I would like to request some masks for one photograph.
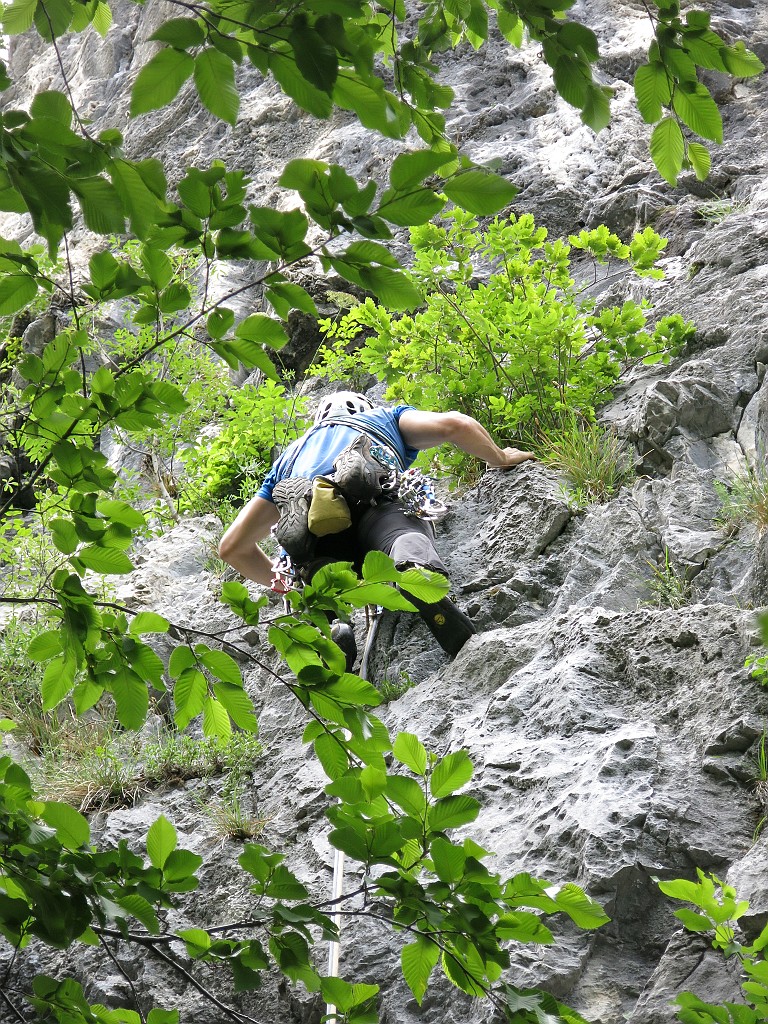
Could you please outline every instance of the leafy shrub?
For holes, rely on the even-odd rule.
[[[187,474],[179,501],[182,510],[196,512],[217,508],[221,498],[236,496],[246,500],[252,496],[271,464],[276,448],[285,446],[302,433],[309,424],[305,398],[287,396],[283,385],[267,380],[256,388],[241,389],[233,393],[228,407],[223,412],[223,426],[218,436],[183,453]]]
[[[544,463],[563,472],[569,482],[568,499],[578,508],[608,501],[633,474],[632,460],[623,441],[612,431],[603,429],[599,425],[574,419],[560,434],[546,435],[541,444],[540,457]]]
[[[735,957],[741,968],[742,999],[737,1003],[708,1004],[690,991],[681,992],[674,1001],[677,1006],[677,1018],[685,1024],[761,1024],[768,1019],[768,964],[764,952],[768,944],[768,926],[764,927],[753,943],[742,943],[737,923],[751,909],[748,901],[739,899],[736,890],[713,874],[707,874],[697,868],[697,882],[681,879],[659,882],[659,889],[669,897],[692,904],[696,909],[682,908],[674,913],[686,930],[707,938],[714,949],[719,950],[726,959]]]
[[[411,229],[414,263],[409,276],[425,302],[417,314],[396,317],[368,298],[340,319],[320,321],[328,343],[320,352],[318,368],[332,377],[347,378],[360,364],[388,383],[387,398],[438,411],[456,409],[477,417],[504,446],[516,440],[534,441],[563,427],[575,415],[593,422],[597,406],[611,398],[618,379],[636,364],[669,360],[693,330],[680,316],[663,317],[652,330],[648,325],[649,304],[630,302],[598,310],[588,291],[591,284],[576,284],[570,267],[574,251],[602,265],[610,259],[628,262],[638,276],[662,277],[655,264],[667,242],[649,227],[626,245],[604,227],[552,243],[529,215],[495,220],[482,230],[473,215],[454,209],[443,227],[431,223]],[[465,474],[470,464],[467,455],[453,453],[443,457],[443,465]],[[354,354],[346,349],[365,330],[374,332]]]

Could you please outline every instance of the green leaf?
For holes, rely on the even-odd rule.
[[[269,55],[269,69],[284,92],[300,107],[316,117],[322,119],[328,118],[332,110],[332,104],[330,96],[324,91],[316,88],[300,73],[292,59],[285,54],[272,50]]]
[[[195,70],[195,61],[192,56],[184,51],[171,48],[165,48],[155,55],[140,71],[132,89],[130,111],[132,117],[166,106],[174,100],[182,86]]]
[[[591,128],[597,134],[610,124],[610,100],[614,94],[611,88],[603,86],[599,86],[595,83],[590,81],[587,87],[586,95],[582,106],[581,117],[582,122]]]
[[[680,127],[675,119],[668,117],[662,120],[653,131],[650,144],[650,150],[651,156],[660,174],[672,185],[676,185],[678,175],[682,169],[684,154],[684,140]]]
[[[69,128],[72,122],[73,112],[70,102],[62,92],[47,90],[36,94],[30,106],[30,113],[33,118],[49,118]]]
[[[76,850],[90,841],[90,831],[87,819],[68,804],[57,802],[45,802],[40,816],[50,827],[54,828],[58,839],[65,848],[72,850]]]
[[[455,152],[437,152],[430,150],[420,150],[415,152],[401,154],[394,160],[390,173],[390,181],[393,188],[398,191],[405,191],[421,183],[427,177],[455,160]]]
[[[443,575],[429,570],[418,568],[413,568],[402,572],[399,579],[399,583],[403,590],[420,600],[429,603],[436,603],[446,595],[450,588],[450,583]]]
[[[330,94],[336,81],[338,73],[338,59],[336,49],[327,43],[323,37],[306,23],[296,19],[289,37],[289,42],[293,49],[297,67],[304,78],[318,89]]]
[[[418,1003],[420,1004],[426,991],[431,973],[438,961],[440,952],[438,944],[420,935],[415,942],[404,946],[401,952],[401,965],[404,978]]]
[[[125,214],[118,193],[112,184],[104,178],[80,179],[72,184],[77,195],[86,225],[91,230],[100,234],[123,233],[125,229]]]
[[[27,650],[27,655],[31,660],[40,663],[44,662],[57,655],[61,654],[63,649],[61,633],[57,630],[48,630],[35,636],[31,642]]]
[[[675,911],[675,915],[683,924],[687,931],[702,932],[709,931],[713,926],[708,917],[685,908]]]
[[[223,682],[214,682],[213,687],[214,693],[233,721],[238,727],[254,735],[258,732],[258,723],[252,701],[241,685],[236,685]]]
[[[159,1008],[154,1008],[149,1011],[147,1018],[147,1024],[179,1024],[180,1016],[180,1011],[175,1009],[173,1010],[166,1010]]]
[[[428,188],[415,188],[411,191],[402,194],[390,189],[383,195],[376,213],[389,222],[401,226],[410,226],[423,224],[430,220],[442,210],[446,201]]]
[[[393,310],[412,310],[421,304],[422,300],[421,296],[408,277],[404,274],[385,267],[362,267],[359,271],[359,276],[363,286],[374,292],[384,305]]]
[[[209,649],[200,654],[200,659],[203,665],[222,681],[242,687],[242,678],[240,670],[237,664],[231,656],[222,651]]]
[[[27,31],[32,25],[38,0],[15,0],[11,4],[3,4],[2,18],[4,31],[9,35],[16,35]]]
[[[229,716],[223,705],[215,698],[209,695],[205,699],[203,705],[203,732],[205,736],[216,736],[225,740],[230,737],[232,731]]]
[[[393,559],[383,552],[374,550],[367,553],[362,566],[362,576],[365,581],[370,583],[391,582],[397,582],[400,577],[400,572],[396,569]]]
[[[315,752],[326,774],[332,781],[340,778],[347,770],[349,766],[349,758],[342,741],[337,737],[324,733],[314,741]]]
[[[663,65],[658,62],[653,62],[639,67],[635,75],[634,88],[639,110],[646,123],[655,123],[662,117],[662,107],[671,101],[671,90],[668,75]]]
[[[266,297],[281,318],[286,319],[291,309],[298,309],[313,316],[318,317],[318,312],[314,302],[310,295],[300,286],[287,283],[277,283],[267,288]]]
[[[157,868],[162,869],[171,853],[177,848],[177,834],[173,826],[162,814],[153,824],[148,831],[146,845],[148,855],[153,866]]]
[[[554,900],[558,908],[568,914],[577,926],[584,929],[593,929],[601,926],[610,920],[601,906],[587,896],[581,888],[573,883],[566,883],[555,895],[549,894]]]
[[[196,57],[194,65],[194,80],[198,93],[203,104],[209,112],[232,125],[236,124],[239,108],[239,94],[235,85],[233,64],[231,59],[215,48],[208,48]]]
[[[688,156],[698,179],[703,182],[708,177],[711,167],[711,157],[709,152],[704,145],[697,143],[688,143]]]
[[[104,575],[111,574],[124,574],[132,572],[134,567],[127,555],[123,552],[115,548],[110,548],[93,545],[88,545],[78,551],[77,556],[87,568]]]
[[[203,863],[203,857],[184,849],[173,849],[168,855],[162,867],[166,881],[176,883],[189,879]]]
[[[413,779],[397,775],[387,777],[386,790],[388,797],[408,814],[421,821],[425,818],[427,803],[426,794],[418,782]]]
[[[52,710],[67,696],[73,685],[77,666],[74,656],[68,651],[67,653],[53,659],[48,665],[44,674],[41,689],[44,711]]]
[[[159,923],[151,905],[148,901],[137,893],[134,893],[127,896],[117,899],[117,905],[139,921],[148,932],[155,934],[159,932]]]
[[[451,885],[460,881],[464,873],[467,858],[467,854],[463,849],[440,837],[436,837],[430,845],[430,854],[436,873],[441,881]]]
[[[217,308],[208,316],[206,324],[208,332],[213,339],[221,339],[231,329],[234,324],[234,313],[231,309],[225,308]]]
[[[116,673],[111,683],[110,688],[115,700],[117,719],[124,728],[134,730],[139,730],[146,720],[148,709],[148,691],[146,683],[134,672],[126,668],[120,672]]]
[[[428,826],[431,831],[442,831],[460,826],[474,821],[478,815],[480,806],[477,800],[465,795],[444,797],[429,808]]]
[[[722,119],[718,108],[706,87],[699,83],[691,85],[686,84],[678,86],[672,97],[672,104],[675,111],[688,127],[704,138],[721,143],[723,136]]]
[[[17,312],[35,299],[38,291],[37,284],[34,279],[27,274],[20,273],[4,275],[0,281],[0,316],[6,316]]]
[[[739,40],[731,46],[724,48],[721,53],[725,65],[729,73],[737,77],[750,77],[762,73],[765,69],[763,62],[752,52],[746,49],[745,44]]]
[[[192,719],[201,713],[207,692],[207,682],[202,672],[192,667],[187,667],[181,671],[173,687],[173,698],[176,710],[174,714],[174,720],[177,726],[182,729],[186,727]],[[171,661],[171,673],[173,676],[173,655]]]
[[[440,761],[430,776],[430,790],[433,797],[438,798],[450,795],[463,786],[471,779],[474,770],[472,762],[465,751],[461,750],[448,755]]]
[[[267,345],[273,349],[277,350],[283,347],[288,341],[288,337],[284,329],[278,321],[268,316],[261,314],[253,314],[240,323],[235,330],[235,336],[240,339]]]
[[[205,40],[205,32],[196,18],[175,18],[165,22],[149,37],[151,41],[163,42],[178,49],[183,50],[202,45]]]
[[[400,732],[397,736],[393,746],[393,753],[398,760],[416,774],[423,777],[426,772],[427,757],[426,751],[417,736],[406,732]]]
[[[129,627],[129,632],[138,635],[144,633],[166,633],[169,628],[169,621],[159,614],[151,612],[139,612],[132,620]]]

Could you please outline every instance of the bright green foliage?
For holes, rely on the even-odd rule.
[[[223,409],[221,420],[223,425],[217,436],[188,449],[182,455],[186,470],[179,502],[181,509],[198,511],[217,507],[222,498],[232,495],[247,499],[252,497],[272,462],[276,450],[281,449],[304,432],[310,421],[306,413],[307,399],[288,395],[284,386],[269,380],[255,388],[232,390],[229,405]]]
[[[571,237],[568,243],[547,241],[547,229],[537,228],[531,215],[494,221],[482,231],[475,217],[455,209],[443,227],[432,224],[411,231],[415,257],[410,276],[425,305],[414,315],[397,318],[370,299],[354,307],[342,319],[320,321],[326,337],[336,343],[320,353],[322,371],[343,378],[352,366],[361,366],[389,382],[388,398],[435,410],[458,409],[478,418],[505,445],[519,437],[535,441],[570,422],[575,415],[592,422],[596,407],[610,398],[620,375],[637,364],[669,360],[693,330],[678,316],[663,317],[652,331],[648,326],[648,306],[627,301],[620,307],[597,308],[586,287],[575,283],[570,266],[573,250],[580,250],[602,265],[612,259],[626,261],[639,276],[661,277],[655,263],[667,243],[648,227],[627,245],[603,227]],[[465,474],[472,462],[460,452],[443,455],[443,465]],[[376,332],[350,355],[346,347],[364,328]],[[476,275],[489,264],[494,272],[479,285]]]
[[[328,777],[330,839],[369,877],[368,894],[406,936],[401,961],[406,982],[420,1002],[435,968],[466,993],[489,998],[511,1020],[536,1020],[520,1013],[544,1005],[553,1020],[575,1021],[580,1018],[542,992],[520,993],[501,979],[510,962],[509,943],[552,943],[553,935],[540,916],[564,914],[580,928],[596,928],[608,919],[577,885],[554,886],[523,873],[505,880],[483,864],[490,854],[465,834],[459,841],[451,834],[476,820],[479,801],[461,791],[472,779],[473,765],[465,750],[437,756],[410,733],[391,737],[384,723],[370,712],[381,700],[373,686],[345,670],[345,656],[331,640],[327,611],[342,615],[371,601],[395,610],[408,606],[398,589],[435,601],[446,591],[446,580],[426,571],[399,572],[389,557],[374,551],[366,559],[360,581],[343,562],[323,569],[323,579],[289,595],[290,611],[273,619],[269,635],[294,673],[282,681],[309,713],[303,741],[312,745]],[[173,904],[175,894],[194,890],[202,858],[178,847],[175,827],[162,816],[150,827],[146,841],[148,863],[125,848],[92,850],[87,820],[65,804],[35,801],[27,775],[7,758],[0,760],[0,808],[10,827],[0,847],[5,864],[21,863],[35,847],[36,873],[0,874],[0,931],[10,941],[23,946],[31,934],[64,949],[76,940],[94,942],[117,925],[124,939],[151,945],[159,930],[158,910]],[[223,938],[220,929],[182,928],[173,938],[192,960],[228,968],[236,992],[259,987],[263,971],[277,967],[292,981],[333,1000],[349,1021],[375,1021],[375,987],[322,978],[313,965],[312,944],[337,936],[337,926],[285,863],[283,855],[251,842],[240,857],[240,866],[251,878],[252,903],[245,912],[247,937]],[[185,674],[204,678],[209,700],[211,686],[235,721],[245,705],[223,699],[219,686],[236,691],[242,680],[237,663],[223,651],[199,644],[177,646],[171,658],[177,714],[202,713],[179,697]],[[82,1003],[82,990],[73,982],[38,979],[32,1001],[62,1021]],[[221,597],[251,625],[259,613],[242,584],[228,583]],[[164,632],[168,622],[146,612],[135,618],[134,638],[146,632]],[[62,630],[45,634],[36,644],[36,656],[54,656],[62,641]],[[351,911],[365,912],[357,891],[345,899]],[[57,895],[52,900],[46,880],[56,871]],[[147,682],[154,680],[150,663],[138,662]],[[110,621],[116,635],[124,624]],[[96,630],[93,608],[87,622]]]
[[[67,53],[60,50],[64,89],[41,91],[24,112],[5,105],[0,120],[0,209],[24,216],[49,252],[0,239],[0,317],[38,308],[54,286],[50,268],[79,212],[87,229],[105,238],[130,233],[139,241],[127,260],[107,242],[82,273],[71,265],[58,286],[68,296],[72,319],[43,350],[20,359],[21,387],[3,389],[1,415],[15,427],[11,443],[33,463],[13,491],[0,497],[2,527],[21,489],[50,488],[56,507],[43,521],[54,563],[19,596],[48,606],[50,619],[27,653],[40,670],[42,710],[53,711],[69,701],[79,715],[106,700],[124,729],[140,730],[149,709],[149,690],[170,690],[174,718],[223,741],[238,730],[256,733],[256,718],[239,666],[257,658],[241,649],[237,662],[219,642],[148,611],[127,610],[103,599],[104,579],[131,572],[133,537],[146,529],[145,516],[115,495],[116,478],[98,444],[104,429],[158,439],[191,405],[154,357],[194,335],[226,364],[277,376],[272,356],[288,338],[281,323],[293,308],[314,313],[312,298],[287,278],[290,266],[312,255],[399,312],[415,308],[436,273],[427,260],[432,251],[453,266],[453,284],[433,307],[464,332],[467,351],[495,319],[470,306],[471,257],[446,250],[446,231],[422,227],[418,273],[409,276],[384,246],[393,225],[424,226],[451,201],[480,216],[494,214],[515,196],[513,184],[468,160],[443,134],[452,92],[437,81],[433,55],[465,41],[479,47],[490,32],[486,3],[435,2],[416,15],[399,0],[388,10],[356,0],[239,5],[215,0],[162,24],[154,35],[159,49],[138,72],[130,103],[136,116],[194,86],[204,107],[231,125],[239,114],[234,67],[247,59],[309,114],[327,118],[335,106],[351,111],[363,126],[400,141],[414,129],[428,148],[396,157],[387,189],[354,180],[341,166],[299,159],[285,167],[280,183],[298,196],[279,211],[249,204],[246,174],[223,164],[167,170],[158,159],[129,160],[117,127],[93,135],[69,101]],[[328,568],[291,601],[290,613],[271,622],[270,635],[293,673],[281,679],[310,716],[306,735],[329,778],[334,842],[371,874],[376,897],[407,936],[402,968],[417,1000],[438,967],[461,990],[488,996],[511,1021],[579,1018],[544,992],[518,991],[500,976],[511,959],[506,943],[552,941],[541,915],[564,913],[580,927],[596,927],[606,916],[574,884],[555,887],[523,874],[504,880],[484,866],[488,854],[462,832],[479,812],[478,801],[460,790],[472,774],[468,756],[458,751],[439,759],[414,737],[394,737],[369,710],[381,701],[376,689],[344,669],[344,656],[330,639],[327,617],[373,602],[398,610],[412,607],[401,591],[434,601],[448,586],[433,574],[403,573],[374,556],[359,582],[345,565]],[[151,827],[145,859],[124,846],[93,850],[87,820],[61,802],[36,799],[24,770],[4,757],[0,761],[0,934],[21,950],[32,935],[57,948],[109,938],[176,946],[211,969],[223,966],[237,991],[253,989],[270,968],[335,1002],[350,1021],[370,1021],[373,987],[321,979],[313,965],[311,944],[336,934],[335,925],[283,861],[283,855],[251,844],[240,865],[254,879],[247,923],[234,935],[191,927],[176,935],[160,935],[158,914],[196,886],[200,857],[178,848],[174,826],[162,819]],[[537,343],[555,334],[556,366],[588,365],[600,385],[590,390],[587,371],[572,378],[549,373],[544,418],[606,398],[617,375],[613,364],[660,356],[686,334],[678,321],[646,336],[643,315],[633,307],[598,315],[576,300],[552,307],[551,297],[570,288],[566,246],[559,242],[531,258],[545,240],[520,238],[515,255],[503,269],[505,243],[489,255],[518,290],[503,311],[519,336],[524,322]],[[517,0],[490,6],[505,37],[518,46],[527,31],[554,70],[555,86],[597,131],[607,122],[607,93],[590,75],[598,50],[591,30],[560,16],[571,0]],[[92,27],[104,35],[112,16],[105,0],[13,0],[1,11],[5,36],[33,30],[47,41]],[[717,113],[666,35],[650,60],[674,68],[675,81],[655,101],[705,137],[719,137]],[[487,404],[488,422],[508,423],[511,434],[534,420],[535,393],[503,389],[516,360],[527,374],[533,353],[509,345],[516,359],[499,365],[473,353],[466,375],[478,395],[484,373],[502,385]],[[139,1013],[89,1006],[75,981],[37,977],[29,1000],[41,1018],[135,1023]],[[134,337],[115,363],[94,358],[105,346],[88,325],[99,304],[118,300],[133,304]],[[625,248],[605,230],[571,240],[600,258],[629,259],[640,273],[651,272],[661,243],[648,231]],[[214,298],[210,285],[218,261],[258,260],[266,269],[226,295]],[[242,584],[228,583],[222,599],[247,625],[256,624],[266,600],[254,601]],[[233,299],[260,285],[274,315],[257,310],[238,322]],[[719,54],[728,71],[742,76],[757,70],[753,56],[738,43]],[[198,292],[177,274],[180,249],[199,270]],[[165,632],[176,642],[167,672],[151,641]],[[146,1024],[176,1024],[176,1012],[153,1009]],[[659,25],[677,18],[677,2],[665,0]],[[688,146],[688,158],[701,174],[707,155]],[[533,223],[497,229],[535,236]],[[0,89],[12,85],[0,62]],[[687,24],[706,30],[697,11]],[[530,314],[537,294],[543,313]]]
[[[739,41],[730,45],[710,27],[710,14],[699,10],[689,11],[682,19],[679,1],[659,0],[648,13],[653,24],[655,37],[648,54],[649,61],[638,68],[633,82],[639,111],[646,122],[655,125],[650,144],[651,155],[661,175],[674,186],[682,169],[692,169],[701,181],[707,178],[712,160],[706,146],[690,139],[684,128],[708,141],[722,143],[722,117],[707,87],[698,80],[698,69],[709,69],[745,78],[759,74],[765,69],[763,63]]]
[[[750,908],[747,900],[739,900],[735,890],[712,874],[708,875],[697,868],[698,882],[679,879],[669,882],[659,882],[659,887],[667,896],[693,904],[696,910],[682,909],[674,913],[688,931],[707,934],[714,948],[720,950],[726,958],[734,956],[740,961],[745,978],[742,982],[743,1002],[715,1005],[706,1003],[690,992],[683,992],[676,999],[678,1018],[685,1024],[761,1024],[768,1019],[768,962],[765,958],[765,950],[768,945],[768,925],[751,944],[741,943],[736,930],[738,921]]]

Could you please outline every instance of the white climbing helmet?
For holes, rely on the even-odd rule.
[[[330,417],[336,414],[349,415],[369,411],[374,408],[374,404],[362,394],[350,391],[339,391],[322,399],[316,411],[314,421],[315,425],[320,424]]]

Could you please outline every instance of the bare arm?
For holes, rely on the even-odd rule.
[[[218,550],[219,556],[245,577],[266,587],[270,587],[273,575],[271,561],[257,544],[269,534],[270,529],[280,518],[274,503],[260,497],[254,497],[243,508],[221,538]]]
[[[463,451],[485,461],[490,468],[510,468],[535,457],[532,453],[509,447],[503,449],[497,446],[486,429],[474,418],[458,412],[437,413],[407,410],[400,415],[399,427],[404,439],[409,446],[422,450],[450,442]]]

